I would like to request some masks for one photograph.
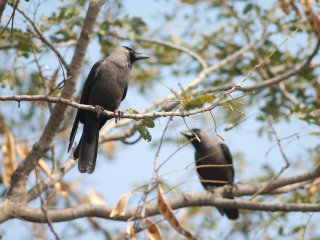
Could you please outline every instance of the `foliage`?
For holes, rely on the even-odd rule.
[[[257,140],[268,138],[279,149],[267,118],[271,115],[274,126],[294,125],[298,123],[313,128],[312,133],[300,128],[298,133],[279,140],[286,145],[294,142],[299,148],[306,136],[319,137],[320,109],[319,56],[314,57],[307,67],[275,83],[249,90],[245,87],[251,87],[283,75],[302,66],[314,50],[320,35],[318,8],[305,1],[297,3],[290,1],[201,1],[194,0],[158,1],[146,1],[138,7],[144,10],[136,14],[125,7],[129,4],[118,0],[107,1],[99,15],[91,42],[93,47],[83,54],[87,56],[79,82],[81,86],[93,62],[107,57],[113,48],[119,45],[128,45],[138,50],[143,49],[152,54],[152,60],[133,67],[127,113],[138,114],[149,112],[165,112],[186,113],[212,107],[212,115],[199,112],[190,121],[194,125],[219,132],[223,130],[216,121],[231,124],[225,128],[225,132],[236,132],[249,117],[255,118]],[[60,96],[63,86],[68,81],[67,68],[43,39],[44,37],[54,47],[69,65],[79,37],[88,5],[87,1],[61,1],[51,5],[48,1],[20,2],[14,16],[13,26],[4,27],[13,10],[14,2],[10,0],[2,18],[0,45],[1,57],[5,63],[0,65],[0,95],[41,95]],[[123,226],[109,227],[105,219],[99,220],[88,218],[88,222],[65,223],[69,228],[66,232],[59,228],[58,234],[86,236],[88,227],[101,232],[108,239],[116,239],[124,235],[132,236],[146,229],[150,239],[181,239],[177,232],[187,236],[195,235],[201,239],[215,239],[222,236],[227,239],[276,238],[290,239],[295,238],[318,239],[320,234],[316,227],[317,221],[306,220],[296,221],[294,213],[275,213],[241,210],[241,220],[231,224],[217,220],[221,216],[201,208],[185,208],[177,213],[166,207],[167,215],[161,212],[164,217],[146,218],[146,222],[139,221],[125,233]],[[0,137],[2,158],[1,200],[6,199],[6,192],[10,184],[10,177],[18,165],[23,162],[47,125],[47,120],[52,113],[53,102],[25,103],[18,101],[14,102],[2,101],[0,111]],[[152,141],[154,146],[170,145],[181,151],[181,139],[175,135],[178,129],[189,129],[189,118],[179,116],[168,122],[169,129],[162,140],[164,121],[154,118],[149,118],[132,121],[120,120],[118,125],[111,123],[111,127],[102,133],[101,142],[121,140],[128,144],[127,138],[136,133],[144,139],[143,144]],[[60,208],[87,203],[104,203],[107,195],[101,196],[93,185],[89,194],[79,187],[79,175],[64,173],[64,177],[43,193],[48,208]],[[41,157],[41,163],[36,169],[37,175],[30,175],[28,187],[38,184],[37,176],[43,179],[52,176],[67,157],[65,147],[74,115],[74,108],[68,108],[62,124],[47,152]],[[153,184],[166,182],[166,177],[161,178],[156,165],[147,175],[154,176],[150,182],[140,182],[137,189],[131,189],[134,194],[125,196],[113,217],[123,214],[127,204],[137,207],[151,199],[156,190]],[[284,194],[259,196],[259,200],[299,203],[319,203],[319,183],[315,182]],[[281,160],[259,164],[259,173],[246,177],[245,172],[252,167],[250,162],[240,158],[235,172],[243,182],[256,182],[267,181],[277,174]],[[293,156],[289,172],[304,171],[319,163],[319,143],[309,145],[303,156]],[[250,44],[257,38],[255,45],[239,57],[217,68],[197,82],[203,72],[219,63]],[[168,193],[174,188],[178,193],[188,191],[187,187],[168,181]],[[156,5],[159,11],[147,12],[148,6]],[[138,146],[135,140],[133,145],[120,147],[133,149]],[[254,142],[248,144],[251,152],[256,147]],[[79,87],[73,99],[77,100],[81,91]],[[247,150],[243,150],[232,155],[239,156]],[[158,152],[152,147],[152,153],[158,157]],[[47,233],[42,229],[41,235],[46,238]],[[134,158],[144,156],[140,151]],[[99,161],[106,157],[101,152]],[[183,170],[190,169],[186,162]],[[145,108],[141,107],[140,100],[144,102]],[[176,222],[178,227],[171,228]],[[244,166],[241,170],[239,161]],[[41,34],[37,33],[34,24]],[[169,160],[175,158],[174,153]],[[205,67],[199,58],[205,62]]]

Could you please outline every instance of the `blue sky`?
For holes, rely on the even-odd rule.
[[[96,171],[91,175],[80,175],[76,167],[65,177],[67,181],[79,180],[81,190],[85,193],[88,189],[93,189],[105,197],[107,204],[114,206],[122,194],[132,191],[136,187],[147,183],[152,176],[153,162],[156,151],[152,144],[142,140],[133,146],[118,143],[116,155],[114,159],[110,161],[101,155],[98,157]],[[265,137],[258,137],[257,132],[260,125],[255,119],[259,114],[259,108],[263,102],[262,98],[250,112],[246,112],[248,119],[232,131],[224,132],[224,128],[229,127],[220,116],[221,109],[214,110],[219,132],[225,139],[232,152],[241,153],[245,161],[238,161],[235,157],[234,162],[236,173],[236,182],[250,182],[250,179],[262,173],[261,166],[267,164],[277,171],[284,165],[284,161],[275,143],[270,141]],[[145,0],[129,0],[123,2],[127,13],[132,16],[142,17],[151,26],[158,26],[161,20],[156,17],[172,7],[172,2],[166,1],[148,1],[148,7]],[[285,151],[291,161],[296,162],[297,155],[302,157],[298,167],[291,167],[284,175],[298,174],[300,168],[305,171],[305,165],[308,165],[308,160],[303,158],[307,149],[320,143],[316,137],[305,136],[285,143]],[[161,171],[162,175],[177,169],[183,169],[193,161],[194,155],[194,149],[189,145],[184,148],[171,158]],[[183,184],[184,191],[201,191],[202,189],[195,173],[190,170],[183,170],[167,176],[166,182],[173,186],[188,179],[188,183]],[[280,138],[290,136],[295,133],[307,133],[315,130],[313,126],[309,126],[295,118],[289,123],[276,124],[275,127]],[[5,239],[21,238],[25,235],[29,236],[30,224],[25,225],[16,219],[0,226],[0,232],[4,232]],[[126,98],[121,105],[120,109],[124,110],[129,107],[137,109],[142,109],[149,104],[150,98],[141,97],[135,88],[130,88]],[[205,121],[201,122],[204,118],[199,115],[186,119],[190,127],[198,127],[200,123],[205,129],[212,129],[213,125],[209,117],[204,117]],[[97,44],[93,42],[86,56],[91,65],[101,57]],[[161,148],[159,163],[164,160],[177,149],[178,145],[172,144],[166,144]],[[169,126],[168,133],[172,136],[179,136],[180,131],[187,130],[182,120],[178,119],[173,126]],[[156,128],[151,130],[154,139],[159,139],[166,124],[167,119],[155,120]],[[116,223],[109,221],[103,221],[106,227],[114,226],[120,229],[125,229],[126,223]],[[175,88],[179,88],[177,79],[166,77],[165,81]],[[81,78],[77,89],[81,89],[80,83],[84,80],[90,67],[82,68]],[[160,83],[156,91],[160,94],[166,95],[171,94]],[[166,31],[174,31],[183,22],[176,22],[173,26],[169,24]],[[100,235],[89,233],[80,239],[86,239],[90,236],[100,239]],[[48,58],[48,64],[55,64],[55,57]],[[129,205],[134,206],[138,197],[134,197]],[[63,228],[64,223],[54,224],[58,229]],[[230,224],[223,218],[221,226]],[[9,15],[10,8],[7,8],[5,16]],[[27,6],[27,2],[21,1],[22,5]],[[46,13],[46,3],[42,12]],[[64,159],[68,156],[65,149]],[[217,212],[215,218],[221,218]],[[315,215],[312,220],[319,219]],[[182,84],[188,84],[187,79]],[[22,229],[17,233],[16,228]],[[82,131],[78,130],[78,137]],[[75,222],[82,222],[85,220],[78,220]],[[265,154],[272,148],[268,155]],[[16,24],[21,24],[18,20]],[[293,41],[298,39],[293,39],[288,42]],[[7,95],[11,92],[7,90]]]

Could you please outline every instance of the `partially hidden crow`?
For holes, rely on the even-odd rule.
[[[84,85],[80,101],[81,104],[93,105],[100,109],[104,109],[110,111],[116,111],[118,108],[121,102],[126,96],[132,64],[136,61],[150,57],[148,55],[136,52],[132,49],[124,46],[115,48],[109,57],[102,61],[99,61],[93,65]],[[73,145],[79,122],[80,122],[84,125],[81,138],[73,154],[74,160],[78,159],[78,168],[81,173],[93,173],[96,162],[99,135],[99,131],[110,117],[103,116],[95,112],[78,109],[69,140],[68,153]]]
[[[197,173],[202,185],[206,190],[210,191],[210,188],[221,186],[228,184],[233,184],[234,178],[234,169],[232,163],[232,156],[226,144],[220,143],[216,140],[210,137],[207,133],[202,130],[198,129],[192,129],[191,131],[183,132],[182,133],[192,144],[196,150],[195,155],[195,160]],[[222,215],[226,214],[229,219],[234,220],[239,217],[239,213],[237,209],[229,208],[217,208]],[[229,165],[231,166],[219,167],[215,167],[218,165]],[[211,165],[216,165],[214,166],[209,166]]]

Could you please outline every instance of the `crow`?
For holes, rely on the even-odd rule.
[[[209,191],[215,187],[222,186],[228,184],[233,184],[234,178],[234,169],[232,163],[232,157],[228,147],[224,144],[220,143],[216,140],[212,138],[205,132],[199,129],[192,129],[191,131],[183,132],[182,133],[192,144],[196,150],[195,155],[196,171],[197,169],[198,176],[204,188]],[[226,214],[229,219],[234,220],[239,217],[239,213],[237,209],[229,208],[222,208],[224,209],[217,208],[222,215]],[[231,166],[221,167],[214,167],[209,165],[225,165],[228,164]]]
[[[125,46],[114,48],[114,51],[104,60],[96,62],[91,69],[84,85],[80,101],[81,104],[84,104],[96,106],[98,110],[116,111],[126,96],[130,75],[130,71],[134,62],[140,60],[149,58],[149,56],[145,54],[136,52],[132,49]],[[82,109],[78,109],[69,140],[68,153],[73,145],[79,122],[83,124],[83,129],[81,138],[73,154],[75,160],[79,158],[78,163],[78,168],[81,173],[93,173],[95,168],[97,153],[99,135],[99,131],[110,117],[100,115],[96,112],[88,111]]]

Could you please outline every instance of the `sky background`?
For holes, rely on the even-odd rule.
[[[81,189],[84,193],[93,189],[104,197],[107,204],[114,206],[122,195],[148,182],[152,176],[154,160],[157,145],[157,141],[147,142],[142,140],[134,145],[125,145],[117,142],[115,158],[111,160],[102,155],[98,156],[96,169],[93,175],[81,175],[76,166],[65,177],[66,181],[78,181]],[[223,131],[228,125],[221,116],[221,109],[214,109],[213,113],[216,119],[218,131],[224,138],[226,143],[235,156],[242,155],[238,159],[234,156],[235,182],[251,182],[251,178],[263,173],[261,166],[267,164],[278,172],[285,163],[275,142],[264,136],[258,137],[257,132],[261,125],[255,118],[260,115],[259,108],[265,100],[260,99],[250,111],[246,112],[247,118],[236,128],[230,131]],[[295,164],[283,175],[292,175],[301,172],[300,165],[304,171],[306,164],[312,166],[308,160],[304,158],[306,150],[319,144],[319,138],[303,135],[316,130],[319,130],[300,121],[294,116],[292,122],[276,124],[275,127],[280,138],[284,138],[299,133],[301,138],[291,138],[283,142],[287,156]],[[172,186],[185,182],[182,186],[182,190],[194,192],[203,190],[193,169],[184,169],[194,161],[194,148],[189,145],[179,151],[165,164],[159,173],[166,175],[165,181]],[[159,25],[161,20],[157,16],[173,7],[174,1],[154,1],[134,0],[123,1],[126,15],[141,17],[151,28]],[[170,95],[168,90],[159,84],[152,93],[141,97],[136,87],[130,87],[126,98],[121,104],[120,109],[124,110],[130,107],[139,110],[149,105],[156,97]],[[17,220],[13,220],[0,226],[0,233],[4,234],[4,239],[32,239],[30,233],[31,223],[23,224]],[[83,68],[77,89],[80,90],[91,66],[102,57],[97,42],[93,41],[85,58],[90,64]],[[213,137],[213,122],[207,113],[201,116],[194,116],[186,119],[189,126],[199,128],[210,129]],[[171,136],[176,136],[178,142],[181,131],[187,130],[182,119],[178,119],[168,128],[167,133]],[[160,152],[159,163],[164,162],[181,144],[163,144]],[[149,130],[155,140],[159,139],[167,123],[167,119],[155,120],[156,128]],[[188,79],[176,79],[171,76],[167,76],[163,81],[175,89],[179,89],[179,81],[183,86],[192,80],[192,76]],[[119,223],[106,220],[101,220],[108,229],[114,226],[120,229],[125,229],[127,223]],[[166,32],[179,31],[179,24],[183,25],[183,21],[177,21],[172,25],[168,24]],[[54,8],[56,3],[52,2],[52,8],[48,10],[48,4],[44,4],[39,10],[38,15],[46,14]],[[223,219],[216,210],[215,217],[221,221],[221,226],[229,227],[230,222],[224,218]],[[103,235],[89,232],[79,239],[87,239],[91,236],[101,240]],[[141,195],[134,195],[129,203],[131,207],[135,206]],[[57,66],[54,55],[47,60],[49,67]],[[308,214],[299,214],[299,220],[303,225],[307,220]],[[3,18],[5,23],[11,12],[11,8],[7,7]],[[65,229],[65,223],[57,223],[53,225],[58,229]],[[61,162],[68,157],[66,152],[67,140],[64,148]],[[0,89],[0,94],[11,94],[10,89]],[[21,1],[21,8],[28,9],[28,2]],[[316,221],[320,220],[318,214],[314,214],[311,220]],[[300,40],[293,38],[288,41],[289,45]],[[18,107],[11,109],[15,105],[10,105],[11,111],[20,111]],[[142,51],[152,54],[149,49],[136,49]],[[31,204],[36,206],[40,203],[38,199]],[[22,22],[18,20],[14,23],[23,26]],[[123,45],[130,45],[130,42],[123,42]],[[79,128],[77,138],[82,134]],[[82,222],[86,220],[80,219],[74,222]],[[3,103],[0,107],[4,110]],[[179,170],[170,174],[174,170]]]

